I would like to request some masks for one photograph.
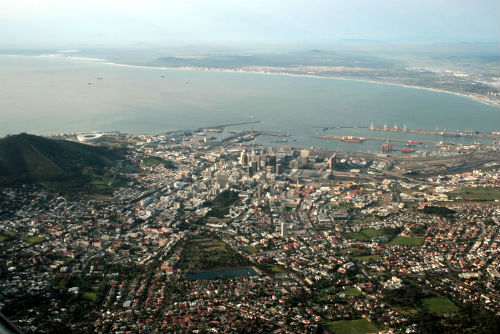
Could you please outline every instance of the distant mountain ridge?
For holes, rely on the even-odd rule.
[[[105,175],[105,168],[113,165],[116,160],[123,159],[120,154],[105,147],[92,146],[65,140],[55,140],[23,133],[18,135],[12,135],[0,139],[0,185],[10,185],[28,183],[42,183],[49,182],[57,188],[78,189],[91,183],[94,175]]]

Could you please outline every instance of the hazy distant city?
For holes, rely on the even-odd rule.
[[[32,1],[6,1],[0,20],[0,333],[328,333],[332,334],[407,333],[498,333],[500,329],[500,65],[498,17],[499,2],[486,0],[479,4],[462,1],[354,2],[256,1],[251,3],[142,1]]]

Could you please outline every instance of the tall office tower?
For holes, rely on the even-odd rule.
[[[332,170],[335,168],[336,162],[336,155],[335,153],[330,157],[328,159],[328,168]]]
[[[285,238],[286,236],[287,238],[287,224],[284,222],[282,222],[280,227],[280,231],[281,237]]]

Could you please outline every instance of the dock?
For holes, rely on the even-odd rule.
[[[282,132],[270,131],[253,131],[254,135],[270,136],[281,137],[289,137],[290,135],[286,133]]]
[[[326,131],[330,129],[347,129],[360,128],[365,129],[370,127],[366,126],[358,126],[355,125],[351,126],[315,126],[312,128],[318,128],[324,130],[322,131]]]
[[[382,126],[378,126],[371,123],[370,126],[361,126],[357,125],[349,126],[343,126],[339,125],[331,126],[313,126],[313,128],[322,129],[324,132],[328,130],[353,129],[368,129],[373,131],[386,132],[410,133],[414,134],[431,135],[445,137],[458,137],[481,138],[495,139],[499,136],[492,133],[482,132],[475,131],[471,129],[450,131],[446,129],[441,130],[437,128],[434,130],[422,129],[410,129],[403,125],[403,127],[398,127],[396,124],[392,127],[388,126],[387,123]]]
[[[397,142],[408,143],[409,139],[401,139],[389,138],[389,140],[386,136],[385,138],[379,137],[363,137],[364,141],[368,141],[368,140],[385,142],[388,140],[391,142]],[[327,135],[323,135],[321,136],[315,136],[315,138],[324,139],[337,140],[341,140],[347,136]],[[439,142],[437,141],[433,141],[419,140],[419,142],[429,144],[439,144]]]
[[[214,129],[223,129],[227,127],[242,125],[254,124],[262,122],[259,120],[255,120],[257,121],[252,121],[244,122],[234,123],[219,125],[211,126],[198,129],[200,131]]]
[[[434,130],[423,129],[425,130],[417,129],[408,129],[405,125],[401,128],[396,125],[393,127],[389,127],[385,123],[383,127],[377,126],[372,123],[368,128],[373,131],[392,132],[411,133],[427,135],[432,135],[444,137],[458,137],[481,138],[486,138],[493,139],[498,136],[489,133],[479,132],[468,129],[462,131],[458,130],[454,131],[447,131],[446,129],[440,130],[437,128]]]

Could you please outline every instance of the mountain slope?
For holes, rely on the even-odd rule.
[[[106,174],[105,167],[113,166],[113,162],[122,158],[119,154],[104,147],[98,147],[62,140],[54,140],[38,136],[26,134],[19,134],[0,139],[0,184],[7,185],[26,183],[49,183],[58,188],[62,186],[67,189],[84,187],[93,181],[96,175],[102,175]]]

